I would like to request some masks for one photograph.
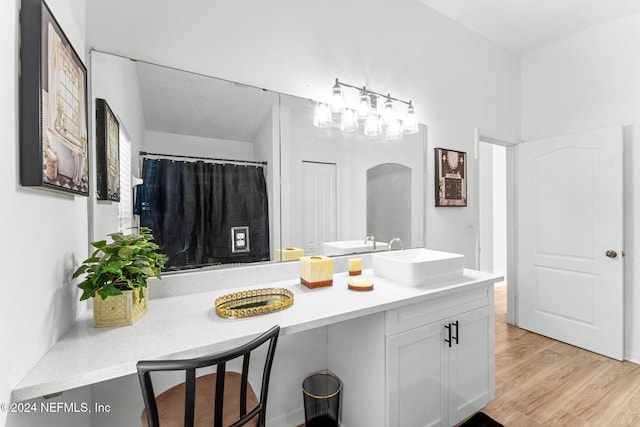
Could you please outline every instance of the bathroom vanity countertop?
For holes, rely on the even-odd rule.
[[[236,287],[228,289],[150,300],[148,312],[133,325],[113,328],[94,328],[91,310],[87,310],[68,332],[55,344],[13,390],[12,401],[17,402],[64,391],[136,373],[136,363],[141,360],[196,357],[230,348],[245,342],[277,324],[281,325],[281,335],[288,335],[470,289],[489,285],[501,280],[503,276],[466,269],[462,278],[445,282],[435,288],[424,288],[402,285],[374,276],[372,269],[365,269],[360,277],[373,279],[373,291],[352,291],[347,288],[348,273],[335,273],[332,287],[308,289],[295,279],[268,283],[258,286]],[[245,319],[223,319],[215,313],[214,300],[222,295],[244,289],[268,288],[269,287],[285,287],[294,293],[294,306],[281,311]],[[161,282],[153,286],[162,286]]]

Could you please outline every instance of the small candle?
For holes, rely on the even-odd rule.
[[[352,258],[348,260],[349,270],[349,275],[352,276],[359,275],[361,274],[362,266],[362,258]]]

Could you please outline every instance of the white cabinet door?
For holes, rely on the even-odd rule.
[[[387,400],[388,427],[453,426],[479,410],[495,396],[494,373],[494,319],[492,306],[485,306],[402,332],[386,337],[387,378]]]
[[[444,353],[442,349],[442,323],[440,321],[403,332],[386,338],[387,367],[386,372],[387,379],[386,396],[388,420],[387,427],[408,427],[445,426],[446,420],[442,386],[443,382],[442,359]]]
[[[451,325],[451,346],[445,342],[442,353],[448,354],[449,414],[449,425],[454,425],[481,409],[485,404],[493,398],[495,393],[494,378],[494,360],[493,317],[489,306],[456,316],[449,321],[444,323]],[[442,361],[447,361],[445,356]]]

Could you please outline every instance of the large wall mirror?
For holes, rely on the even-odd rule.
[[[93,98],[104,97],[132,138],[133,174],[144,180],[136,189],[136,211],[141,224],[163,229],[156,239],[168,248],[172,270],[209,266],[292,260],[303,254],[341,255],[369,250],[364,241],[371,234],[380,251],[390,239],[400,238],[406,248],[424,246],[425,211],[424,200],[426,127],[421,125],[419,134],[405,135],[399,140],[370,139],[357,132],[345,133],[335,128],[313,127],[314,101],[97,51],[91,51],[91,81]],[[100,221],[100,215],[94,215],[92,221]]]

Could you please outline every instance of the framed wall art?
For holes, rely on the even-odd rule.
[[[119,122],[106,101],[100,98],[96,98],[96,163],[97,175],[96,183],[97,199],[104,200],[120,201],[120,181],[119,158]]]
[[[21,32],[20,66],[20,179],[23,186],[53,189],[83,195],[89,195],[88,167],[87,70],[50,10],[42,0],[23,0],[20,14]]]
[[[435,207],[463,207],[467,206],[467,182],[466,178],[467,174],[466,169],[467,161],[465,152],[458,151],[439,148],[435,148],[435,169],[436,173],[435,182]]]

